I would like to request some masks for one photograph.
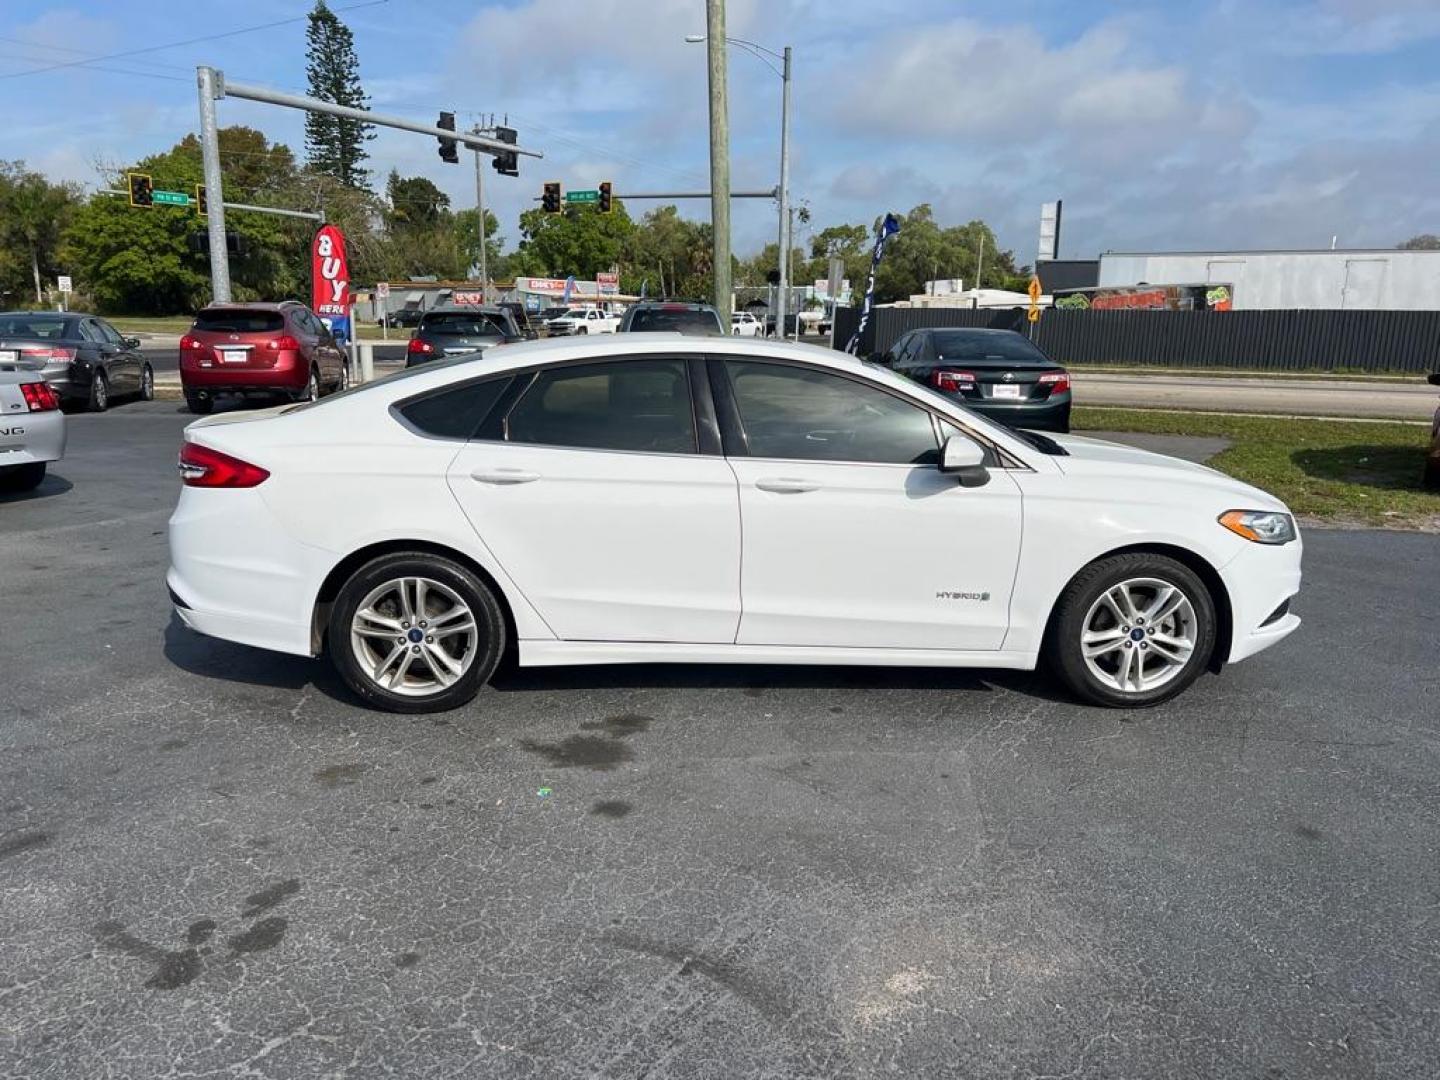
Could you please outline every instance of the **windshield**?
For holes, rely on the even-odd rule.
[[[1052,363],[1042,352],[1019,334],[975,333],[949,331],[932,333],[932,341],[938,360],[963,362],[986,361],[1009,364],[1042,364],[1048,366]]]
[[[248,333],[274,332],[284,328],[284,318],[279,312],[260,310],[203,310],[197,315],[192,329],[203,332]]]
[[[712,311],[701,309],[686,309],[672,310],[660,308],[648,308],[635,311],[628,327],[630,332],[676,332],[684,334],[717,334],[722,331],[717,317]]]
[[[477,336],[505,336],[506,331],[496,317],[489,316],[474,312],[457,312],[435,313],[431,312],[422,320],[421,332],[434,334],[472,337]]]
[[[11,337],[53,339],[63,339],[67,337],[66,329],[71,320],[42,313],[31,315],[13,315],[0,317],[0,337]]]

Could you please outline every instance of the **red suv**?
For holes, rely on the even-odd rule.
[[[185,398],[192,413],[209,413],[218,396],[284,395],[293,400],[313,400],[323,393],[344,388],[349,381],[345,355],[323,323],[304,305],[294,300],[277,303],[214,304],[199,312],[189,332],[180,341],[180,371]]]

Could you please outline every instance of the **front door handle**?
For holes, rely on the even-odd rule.
[[[755,485],[758,489],[769,492],[790,494],[795,493],[805,493],[817,490],[821,486],[816,482],[801,478],[785,477],[775,477],[758,479]]]
[[[472,471],[471,476],[474,481],[495,485],[511,485],[527,483],[539,480],[541,474],[535,472],[511,468],[496,468],[492,469],[479,469]]]

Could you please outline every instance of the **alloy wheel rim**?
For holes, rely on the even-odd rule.
[[[108,398],[108,393],[105,379],[101,376],[97,376],[94,393],[97,406],[102,408],[107,404]]]
[[[147,367],[142,376],[142,397],[148,401],[153,395],[153,372]]]
[[[394,694],[415,697],[434,695],[454,685],[469,671],[479,648],[479,629],[473,611],[454,589],[431,578],[408,576],[390,580],[370,591],[358,606],[350,625],[351,651],[358,665],[374,685]]]
[[[1198,638],[1197,619],[1193,603],[1185,591],[1172,582],[1156,578],[1134,578],[1112,585],[1092,604],[1083,621],[1080,645],[1087,670],[1103,685],[1126,694],[1147,693],[1167,684],[1181,673],[1193,658]]]

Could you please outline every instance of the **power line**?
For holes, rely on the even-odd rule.
[[[95,56],[89,59],[60,62],[24,71],[0,75],[0,80],[14,78],[74,67],[86,67],[93,63],[116,60],[199,43],[224,39],[305,21],[309,18],[308,14],[302,15],[253,26],[112,54]],[[385,4],[390,0],[365,0],[345,7],[333,9],[337,14]]]

